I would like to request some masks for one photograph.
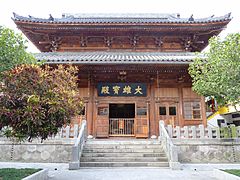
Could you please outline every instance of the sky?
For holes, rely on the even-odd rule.
[[[62,13],[171,13],[180,13],[181,17],[185,18],[189,17],[193,14],[193,18],[201,18],[208,17],[212,15],[221,16],[231,12],[233,18],[227,27],[220,35],[223,39],[227,34],[231,33],[240,32],[240,0],[63,0],[16,0],[0,0],[0,25],[14,29],[16,32],[20,32],[10,17],[13,17],[13,12],[23,16],[27,16],[29,15],[42,18],[48,18],[50,13],[54,18],[60,18],[62,15]],[[28,52],[39,52],[29,41],[28,46]]]

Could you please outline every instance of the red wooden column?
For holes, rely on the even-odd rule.
[[[97,122],[96,124],[97,116],[97,106],[98,102],[96,98],[97,96],[96,88],[94,87],[96,87],[94,83],[93,82],[91,86],[92,88],[92,126],[93,136],[96,137],[96,130],[97,128],[96,129]]]
[[[178,118],[179,124],[179,126],[182,127],[184,126],[184,120],[183,116],[184,118],[183,111],[184,113],[183,104],[183,91],[182,86],[179,86],[178,88],[179,100],[179,104],[178,108],[179,108],[178,113],[179,115],[178,116],[179,120]]]
[[[88,130],[88,134],[91,134],[92,136],[93,132],[93,111],[94,101],[93,103],[94,99],[94,85],[93,87],[90,77],[88,81],[88,85],[89,91],[88,89],[89,95],[89,99],[87,105],[87,122]]]
[[[150,91],[149,89],[150,96],[149,94],[150,98],[150,105],[149,109],[150,107],[149,112],[150,112],[149,119],[150,126],[148,127],[150,127],[149,132],[150,130],[150,136],[153,135],[158,135],[158,123],[156,119],[155,110],[155,87],[153,82],[151,82],[150,85]]]
[[[204,122],[202,122],[205,128],[207,126],[206,111],[205,97],[201,96],[201,107],[202,121]]]

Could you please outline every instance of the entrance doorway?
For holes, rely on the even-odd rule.
[[[135,110],[135,104],[109,104],[109,135],[112,136],[134,136],[134,128]]]

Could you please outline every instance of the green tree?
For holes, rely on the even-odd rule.
[[[228,35],[223,41],[218,37],[211,38],[209,42],[210,46],[209,52],[204,53],[204,56],[196,58],[189,68],[189,72],[193,80],[193,90],[200,94],[204,96],[211,96],[216,99],[219,105],[231,104],[234,105],[238,104],[240,101],[240,33]]]
[[[8,70],[15,67],[17,65],[21,64],[25,64],[30,63],[28,64],[35,63],[36,63],[36,61],[32,54],[26,52],[26,40],[24,40],[21,34],[18,34],[16,33],[12,30],[11,29],[0,26],[0,65],[1,63],[0,69],[0,73],[4,71]]]
[[[41,138],[42,140],[46,139],[49,135],[55,135],[62,126],[69,123],[71,118],[81,111],[82,105],[82,101],[79,97],[77,83],[77,68],[70,66],[66,68],[59,66],[53,69],[47,66],[43,68],[36,65],[29,65],[21,65],[3,73],[4,74],[3,79],[5,83],[1,85],[2,94],[0,97],[0,130],[4,127],[4,134],[8,137],[16,138],[19,140],[23,140],[28,139],[30,142],[32,138]]]

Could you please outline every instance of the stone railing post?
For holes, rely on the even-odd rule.
[[[220,128],[218,128],[220,127],[216,128],[216,138],[220,138]]]
[[[70,126],[68,124],[65,129],[66,138],[69,138],[70,136]]]
[[[237,138],[240,138],[240,126],[238,126],[237,129]]]
[[[79,125],[78,124],[74,124],[74,132],[73,137],[76,138],[77,138],[78,134],[79,130],[78,132],[79,128]]]
[[[208,133],[208,138],[212,138],[213,136],[212,132],[212,128],[211,127],[207,127]]]
[[[181,128],[178,126],[176,126],[176,136],[179,140],[181,137]]]
[[[196,127],[194,126],[191,127],[192,134],[192,138],[196,138]]]
[[[189,138],[188,126],[184,126],[183,130],[184,128],[184,138]]]
[[[205,136],[205,130],[203,125],[199,125],[200,134],[200,138],[204,138]]]

